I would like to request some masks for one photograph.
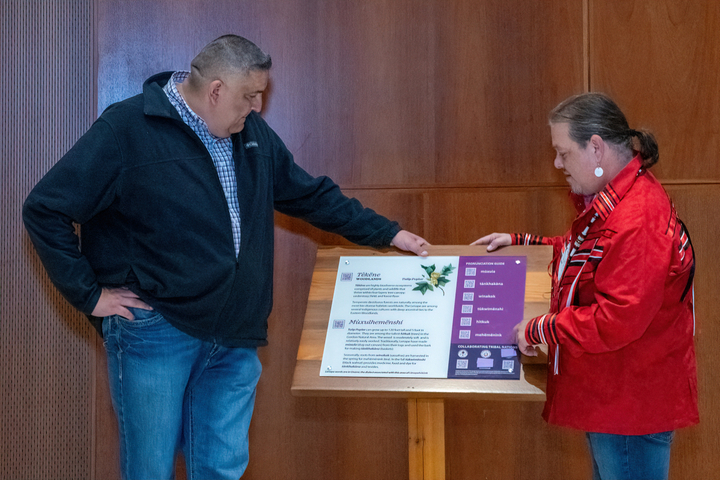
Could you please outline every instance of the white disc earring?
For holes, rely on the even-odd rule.
[[[602,177],[604,171],[599,165],[594,171],[595,176],[598,178]]]

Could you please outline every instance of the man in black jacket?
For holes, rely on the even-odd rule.
[[[191,71],[159,74],[145,81],[142,94],[110,106],[62,159],[42,179],[27,198],[23,211],[26,228],[53,283],[71,304],[94,319],[106,342],[112,399],[119,421],[123,478],[172,478],[175,453],[182,448],[191,478],[240,478],[248,463],[248,430],[261,367],[255,349],[267,343],[267,320],[272,304],[274,210],[300,218],[361,245],[397,247],[424,256],[426,241],[348,197],[327,177],[313,177],[296,165],[284,144],[259,115],[271,65],[271,58],[249,40],[228,34],[208,44],[191,63]],[[74,233],[73,222],[82,225],[82,252]]]

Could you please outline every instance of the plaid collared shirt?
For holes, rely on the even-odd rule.
[[[211,156],[219,177],[227,202],[231,219],[236,257],[239,253],[241,237],[241,222],[239,206],[237,195],[237,186],[234,161],[232,153],[232,142],[230,138],[217,138],[209,132],[206,122],[194,112],[190,108],[177,90],[176,84],[184,81],[190,73],[186,71],[175,71],[164,88],[170,102],[177,110],[183,120],[198,136],[206,147]]]

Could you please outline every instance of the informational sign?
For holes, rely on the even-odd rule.
[[[502,379],[520,379],[519,355],[514,344],[513,327],[522,320],[525,294],[526,256],[444,256],[422,257],[400,256],[340,257],[320,374],[324,376],[367,377],[483,378]]]

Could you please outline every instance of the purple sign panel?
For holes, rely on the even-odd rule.
[[[519,355],[514,344],[513,327],[523,319],[526,276],[526,257],[494,256],[480,256],[468,257],[462,256],[459,261],[458,276],[448,374],[448,378],[474,378],[519,379],[520,373]]]

